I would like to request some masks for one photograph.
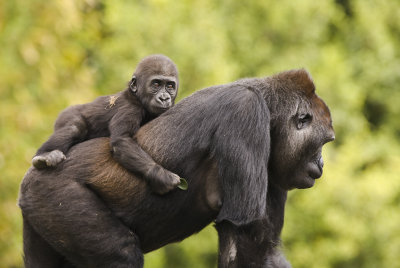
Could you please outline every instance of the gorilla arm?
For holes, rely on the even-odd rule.
[[[165,169],[154,161],[152,157],[143,150],[132,137],[138,130],[143,117],[141,109],[120,109],[120,112],[116,113],[109,124],[110,140],[113,156],[121,165],[129,171],[142,176],[148,181],[153,191],[159,194],[163,194],[175,188],[180,182],[179,176]]]

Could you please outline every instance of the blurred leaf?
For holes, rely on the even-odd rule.
[[[180,184],[178,186],[179,189],[183,190],[187,190],[188,188],[188,184],[186,180],[182,178],[180,178]]]

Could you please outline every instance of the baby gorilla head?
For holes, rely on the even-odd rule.
[[[139,63],[131,80],[129,86],[133,93],[137,94],[142,103],[142,104],[147,111],[154,115],[159,115],[174,105],[174,103],[177,93],[179,84],[177,67],[171,59],[163,55],[152,55],[145,58]]]

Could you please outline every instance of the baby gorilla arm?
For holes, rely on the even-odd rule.
[[[113,155],[117,162],[121,164],[125,168],[131,172],[136,173],[141,173],[149,183],[153,191],[159,194],[164,194],[178,186],[180,182],[180,177],[177,175],[165,169],[155,162],[131,137],[127,136],[125,137],[121,136],[115,139],[112,139],[111,143]]]
[[[165,169],[155,162],[150,155],[147,154],[137,143],[131,136],[137,131],[130,129],[136,124],[129,124],[129,121],[133,118],[137,118],[137,116],[120,116],[116,115],[113,119],[110,125],[111,139],[111,146],[114,159],[125,168],[129,171],[144,176],[153,191],[158,194],[164,194],[176,188],[180,182],[180,177],[177,175]]]

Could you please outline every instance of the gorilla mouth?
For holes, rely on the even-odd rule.
[[[166,110],[170,108],[172,106],[171,103],[163,102],[157,102],[157,105],[156,105],[158,109],[161,109]]]
[[[308,173],[311,178],[316,179],[320,178],[322,176],[323,170],[323,166],[324,164],[323,159],[321,155],[319,155],[315,161],[309,163]]]
[[[152,106],[152,110],[151,112],[155,114],[159,114],[163,113],[168,110],[168,109],[172,107],[172,105],[164,103],[165,104],[160,103],[156,103],[158,104]]]
[[[161,110],[167,110],[171,107],[169,106],[158,106],[157,108]]]

